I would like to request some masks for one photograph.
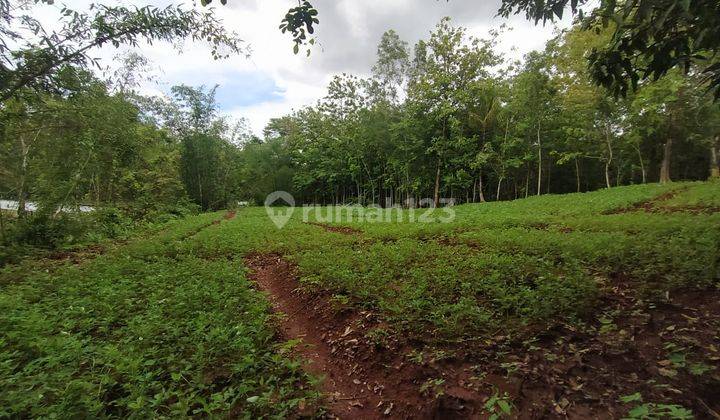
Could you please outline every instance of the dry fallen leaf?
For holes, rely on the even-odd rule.
[[[385,410],[383,413],[385,415],[389,415],[391,412],[394,406],[394,403],[390,403],[390,405]]]
[[[663,368],[659,368],[658,370],[660,374],[660,375],[668,377],[675,377],[677,375],[677,371],[672,369]]]

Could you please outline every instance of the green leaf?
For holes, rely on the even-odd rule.
[[[644,418],[650,415],[650,407],[646,404],[639,406],[629,411],[628,415],[632,418]]]
[[[633,394],[625,396],[620,397],[620,401],[624,403],[637,402],[642,402],[643,398],[640,392],[638,392]]]
[[[509,403],[505,400],[498,400],[497,405],[499,406],[503,413],[507,414],[507,415],[511,414],[511,407]]]

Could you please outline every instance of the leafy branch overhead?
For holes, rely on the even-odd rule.
[[[54,77],[62,66],[69,65],[84,67],[97,63],[95,58],[90,55],[93,49],[110,44],[117,48],[123,45],[135,47],[142,42],[171,41],[187,39],[209,43],[212,57],[218,59],[245,52],[243,41],[234,33],[228,32],[220,21],[209,11],[186,10],[179,6],[159,8],[153,6],[139,7],[110,6],[92,4],[87,12],[80,12],[62,6],[58,30],[48,31],[32,15],[28,4],[10,7],[10,0],[0,0],[0,11],[4,25],[0,33],[0,101],[4,101],[14,96],[22,89],[42,90],[52,86]],[[7,48],[13,44],[19,44],[19,48]],[[41,2],[51,4],[51,0]]]
[[[499,14],[505,17],[524,12],[528,19],[543,23],[561,18],[568,8],[581,19],[585,29],[599,31],[603,28],[613,28],[614,32],[608,44],[594,49],[589,56],[590,71],[595,82],[607,88],[617,96],[625,96],[631,88],[635,89],[640,81],[647,79],[658,80],[672,69],[678,67],[689,73],[695,66],[703,68],[705,82],[714,93],[716,100],[720,98],[720,64],[717,59],[717,53],[720,46],[720,3],[715,0],[629,0],[622,2],[614,0],[601,0],[600,5],[587,15],[583,11],[583,7],[596,4],[587,0],[503,0]]]
[[[293,50],[296,55],[299,52],[300,46],[307,43],[311,45],[315,42],[313,38],[308,39],[308,35],[312,35],[314,31],[313,25],[320,23],[317,17],[318,11],[306,0],[296,7],[289,10],[280,24],[279,28],[283,33],[290,32],[293,38],[295,44]],[[306,54],[310,54],[309,48]]]
[[[308,0],[298,0],[298,6],[288,10],[279,27],[283,34],[288,32],[292,35],[294,44],[293,51],[297,55],[302,45],[315,45],[315,39],[308,36],[314,33],[314,25],[319,23],[318,12]],[[201,0],[201,4],[204,6],[211,4],[213,0]],[[227,4],[227,0],[219,0],[222,5]],[[310,49],[307,49],[307,55],[310,56]]]

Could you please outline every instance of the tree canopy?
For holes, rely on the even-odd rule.
[[[714,0],[631,0],[620,2],[613,0],[601,0],[594,9],[590,0],[504,0],[499,13],[506,17],[512,14],[524,13],[528,19],[545,22],[560,18],[568,8],[574,14],[578,14],[585,29],[599,31],[603,28],[612,27],[613,33],[606,45],[597,46],[589,55],[592,77],[599,84],[609,89],[616,95],[627,95],[629,88],[637,89],[638,81],[648,79],[657,80],[676,67],[688,73],[694,65],[703,67],[704,79],[714,94],[716,99],[720,99],[720,64],[716,58],[720,45],[720,3]],[[583,7],[591,8],[589,13],[583,13]]]
[[[47,91],[57,86],[58,71],[65,65],[84,67],[98,63],[90,53],[94,48],[111,45],[117,48],[121,45],[136,46],[141,42],[170,41],[185,38],[209,43],[211,55],[217,59],[244,52],[243,43],[237,35],[226,31],[220,21],[209,11],[186,10],[180,6],[171,6],[160,8],[152,6],[131,7],[97,4],[91,4],[89,12],[77,11],[62,6],[60,10],[61,17],[56,30],[48,30],[29,13],[33,2],[22,2],[18,5],[11,5],[11,0],[0,0],[0,18],[3,22],[0,32],[0,102],[15,96],[24,89]],[[33,3],[54,3],[50,0],[37,0]]]

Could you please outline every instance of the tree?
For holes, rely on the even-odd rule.
[[[714,57],[720,48],[720,4],[715,0],[629,0],[622,2],[614,0],[601,0],[599,6],[588,15],[583,13],[583,7],[591,4],[590,0],[503,0],[499,13],[503,16],[525,12],[527,19],[546,22],[562,17],[568,6],[573,14],[579,14],[585,28],[598,30],[602,27],[614,27],[614,32],[608,44],[595,49],[589,56],[592,77],[599,84],[607,88],[616,95],[626,95],[631,87],[636,89],[639,81],[649,79],[657,81],[675,67],[689,72],[690,67],[704,65],[707,84],[714,91],[716,100],[720,98],[720,65]]]
[[[552,85],[547,70],[546,56],[536,52],[532,52],[525,57],[526,61],[525,66],[513,80],[513,94],[514,108],[521,110],[519,122],[526,132],[526,139],[536,147],[537,165],[537,183],[536,194],[541,196],[542,192],[544,152],[546,146],[543,141],[543,134],[549,132],[548,126],[555,112],[555,100],[556,90]]]
[[[237,158],[237,149],[227,134],[230,128],[226,121],[217,117],[217,105],[215,99],[216,86],[207,90],[203,87],[195,88],[180,84],[171,89],[174,96],[173,113],[167,121],[181,140],[180,172],[185,188],[191,199],[205,210],[222,208],[237,196],[232,174]]]
[[[477,133],[469,133],[463,129],[463,124],[467,123],[468,101],[474,98],[468,93],[474,85],[481,83],[490,76],[489,69],[500,63],[501,59],[493,50],[494,40],[480,40],[466,35],[464,29],[453,27],[448,18],[444,18],[437,26],[427,42],[419,43],[416,47],[415,67],[409,88],[409,97],[410,107],[418,118],[427,119],[429,123],[426,134],[427,152],[434,157],[435,177],[433,199],[435,206],[439,205],[442,169],[449,163],[453,149]],[[480,171],[478,178],[483,177]]]
[[[376,64],[372,67],[373,75],[380,83],[387,99],[394,101],[398,99],[399,90],[403,89],[409,68],[409,55],[407,43],[401,40],[394,30],[389,30],[383,34],[377,49],[377,59]]]
[[[8,170],[6,175],[19,202],[19,216],[24,217],[24,203],[28,198],[40,204],[41,214],[52,214],[60,208],[73,208],[80,204],[91,204],[96,207],[119,207],[139,218],[161,208],[170,209],[185,201],[185,195],[179,176],[179,150],[166,133],[154,125],[144,122],[136,106],[121,92],[111,93],[104,83],[88,72],[69,67],[59,70],[58,80],[64,91],[72,93],[65,96],[44,94],[40,97],[33,93],[24,102],[14,98],[8,101],[0,114],[3,127],[0,137],[2,166]]]
[[[91,54],[94,48],[112,45],[117,48],[121,45],[137,46],[141,42],[166,41],[187,38],[197,41],[205,41],[210,44],[212,56],[217,59],[245,51],[242,42],[234,33],[228,33],[212,13],[186,10],[179,6],[170,6],[163,8],[148,6],[140,8],[134,7],[95,5],[87,12],[78,12],[62,6],[59,31],[47,31],[38,20],[28,14],[29,2],[11,6],[10,0],[0,0],[0,17],[5,25],[0,32],[0,103],[18,95],[24,88],[39,92],[51,90],[57,86],[58,70],[67,65],[85,68],[97,61]],[[41,0],[45,3],[52,3],[52,0]]]

